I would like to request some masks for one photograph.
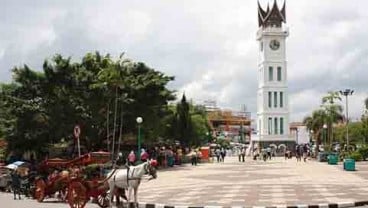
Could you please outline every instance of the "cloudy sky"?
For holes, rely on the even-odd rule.
[[[208,100],[215,100],[218,106],[238,110],[245,104],[254,118],[256,114],[257,66],[258,45],[256,41],[257,21],[257,0],[115,0],[78,0],[32,0],[0,0],[0,82],[9,82],[11,78],[11,68],[25,63],[35,69],[40,70],[44,60],[58,53],[78,59],[88,52],[98,51],[116,56],[123,52],[136,61],[141,61],[154,68],[177,78],[169,87],[180,92],[185,91],[187,97],[198,103]],[[292,121],[299,121],[320,105],[321,97],[329,91],[350,88],[356,91],[349,99],[349,111],[353,119],[359,118],[363,110],[363,101],[368,95],[368,0],[287,0],[287,25],[291,31],[287,43],[288,74],[290,97],[290,115]],[[260,0],[263,6],[274,0]],[[278,0],[280,6],[284,0]]]

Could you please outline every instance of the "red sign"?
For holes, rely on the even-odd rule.
[[[77,138],[79,138],[81,131],[79,124],[78,126],[77,124],[74,128],[74,136]]]

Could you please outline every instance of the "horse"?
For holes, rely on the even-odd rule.
[[[157,178],[157,172],[155,166],[156,162],[150,160],[136,166],[131,166],[127,168],[129,169],[117,169],[113,170],[107,175],[110,193],[114,193],[115,188],[126,190],[124,189],[128,189],[129,193],[128,198],[128,203],[130,202],[132,190],[134,191],[134,204],[137,205],[137,193],[141,180],[143,176],[148,174],[149,175],[153,177],[148,180],[150,180],[156,178]],[[110,208],[112,208],[112,203],[113,197],[111,197],[110,200]]]

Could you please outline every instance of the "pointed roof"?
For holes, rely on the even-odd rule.
[[[280,10],[277,4],[276,0],[274,0],[274,3],[271,10],[269,8],[269,4],[267,7],[267,11],[264,11],[261,6],[258,0],[258,15],[259,27],[264,26],[262,27],[272,26],[281,27],[282,22],[286,23],[286,0],[284,0],[284,4],[282,9]]]

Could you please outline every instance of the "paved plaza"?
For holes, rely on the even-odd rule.
[[[149,203],[158,203],[168,205],[201,206],[263,206],[313,204],[332,203],[364,201],[368,200],[368,163],[357,163],[357,171],[353,172],[343,171],[342,164],[336,165],[329,165],[326,163],[320,163],[315,161],[297,162],[295,158],[288,160],[281,158],[276,158],[270,161],[254,161],[248,158],[245,163],[239,163],[235,157],[226,158],[225,163],[218,164],[217,162],[213,163],[201,164],[197,167],[187,166],[161,171],[157,180],[142,183],[139,193],[139,201]]]
[[[356,163],[357,171],[353,172],[343,171],[342,164],[336,165],[330,165],[313,161],[303,162],[296,162],[295,158],[288,160],[277,158],[270,161],[254,161],[249,158],[243,163],[239,163],[235,157],[227,157],[225,163],[204,163],[194,166],[186,165],[158,171],[158,179],[149,181],[143,180],[140,187],[138,199],[142,206],[144,203],[170,206],[220,206],[224,207],[237,206],[275,206],[312,205],[362,201],[368,201],[368,162]],[[13,200],[12,195],[0,193],[0,202],[10,208],[17,207],[21,208],[36,207],[48,208],[55,207],[68,207],[68,205],[48,198],[43,204],[31,199]],[[99,207],[90,203],[85,207],[90,208]]]

